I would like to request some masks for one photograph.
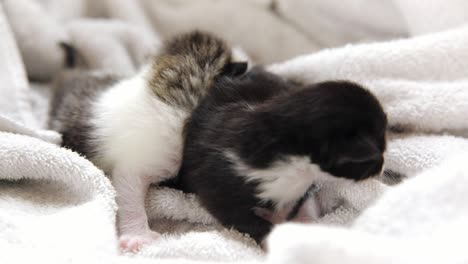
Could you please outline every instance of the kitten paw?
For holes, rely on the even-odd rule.
[[[137,252],[141,249],[143,245],[149,244],[153,241],[161,237],[162,236],[158,233],[153,231],[150,231],[144,234],[135,235],[131,234],[127,235],[122,235],[119,240],[119,245],[121,250],[125,252]]]

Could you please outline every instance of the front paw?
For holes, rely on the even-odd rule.
[[[155,240],[160,238],[162,236],[158,233],[153,231],[148,231],[143,234],[125,234],[120,237],[119,242],[119,246],[122,251],[127,252],[138,252],[143,246],[143,245],[152,243]]]

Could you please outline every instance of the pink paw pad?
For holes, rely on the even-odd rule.
[[[145,234],[139,235],[122,235],[119,240],[119,245],[121,250],[125,252],[138,252],[144,245],[149,244],[160,237],[160,234],[156,232],[151,231],[151,232]]]

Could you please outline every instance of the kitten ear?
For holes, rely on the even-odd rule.
[[[238,76],[244,74],[247,70],[248,63],[246,62],[231,62],[227,64],[226,65],[221,74],[222,75],[232,76],[233,77]]]

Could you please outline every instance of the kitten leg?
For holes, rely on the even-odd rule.
[[[148,219],[145,208],[145,197],[151,182],[151,178],[138,173],[134,174],[129,171],[119,169],[114,171],[112,176],[114,186],[117,192],[117,199],[118,208],[117,225],[120,238],[119,243],[120,248],[125,251],[138,251],[144,244],[148,244],[159,237],[161,237],[159,233],[153,231],[149,228]]]

